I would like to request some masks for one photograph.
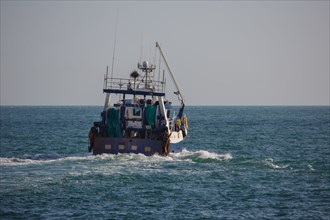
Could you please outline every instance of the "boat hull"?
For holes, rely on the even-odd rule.
[[[182,151],[183,147],[183,141],[179,141],[181,142],[174,143],[170,143],[170,153],[180,153]]]
[[[93,149],[93,153],[94,155],[106,153],[108,154],[129,153],[133,153],[137,154],[140,153],[145,155],[150,156],[154,154],[164,154],[164,150],[163,143],[162,141],[145,139],[137,139],[114,137],[96,137],[94,143]]]
[[[138,154],[140,153],[149,156],[156,154],[162,155],[166,155],[165,150],[165,143],[159,140],[142,139],[136,138],[114,137],[95,137],[93,149],[93,155],[104,154],[133,153]],[[172,134],[169,140],[169,149],[168,153],[178,153],[182,151],[184,138],[176,133],[176,135]]]

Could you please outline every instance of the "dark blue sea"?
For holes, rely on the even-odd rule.
[[[16,107],[2,106],[0,124],[0,219],[325,219],[330,220],[330,107],[256,107],[190,106],[186,107],[189,123],[189,132],[183,152],[166,157],[129,154],[92,156],[87,150],[88,142],[87,135],[92,122],[98,120],[103,107],[67,107],[63,106],[47,107]]]

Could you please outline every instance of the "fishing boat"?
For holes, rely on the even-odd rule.
[[[143,154],[148,156],[156,154],[163,155],[167,155],[171,153],[178,153],[182,151],[184,139],[188,136],[188,119],[184,112],[185,105],[182,93],[166,60],[160,45],[156,41],[156,49],[159,53],[159,60],[163,60],[174,85],[175,90],[174,94],[178,96],[179,104],[177,116],[172,110],[172,103],[166,97],[166,84],[165,71],[164,69],[162,79],[155,80],[154,72],[156,68],[156,64],[151,64],[147,61],[139,62],[137,66],[138,70],[131,71],[129,78],[114,78],[112,72],[110,78],[108,75],[108,67],[105,75],[103,92],[106,94],[104,107],[102,112],[100,121],[94,122],[89,132],[89,151],[92,151],[94,155],[107,153],[111,154],[126,153]],[[111,95],[119,95],[119,101],[111,104]]]

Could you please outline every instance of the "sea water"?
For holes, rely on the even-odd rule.
[[[2,106],[0,124],[0,219],[7,219],[244,219],[330,219],[330,107],[242,107],[190,106],[186,107],[189,123],[189,133],[182,152],[165,157],[156,155],[149,157],[139,154],[100,155],[94,156],[87,152],[88,141],[87,134],[93,122],[98,120],[103,107],[68,107],[64,106],[32,107],[16,107]]]

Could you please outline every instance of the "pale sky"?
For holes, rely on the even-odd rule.
[[[183,1],[179,2],[169,1],[156,2],[146,1],[99,1],[1,1],[1,105],[104,105],[103,79],[107,65],[111,66],[115,31],[116,11],[118,11],[117,39],[114,72],[115,76],[128,77],[131,71],[135,69],[143,48],[143,59],[153,60],[155,42],[159,41],[186,99],[186,105],[329,105],[329,1]]]

